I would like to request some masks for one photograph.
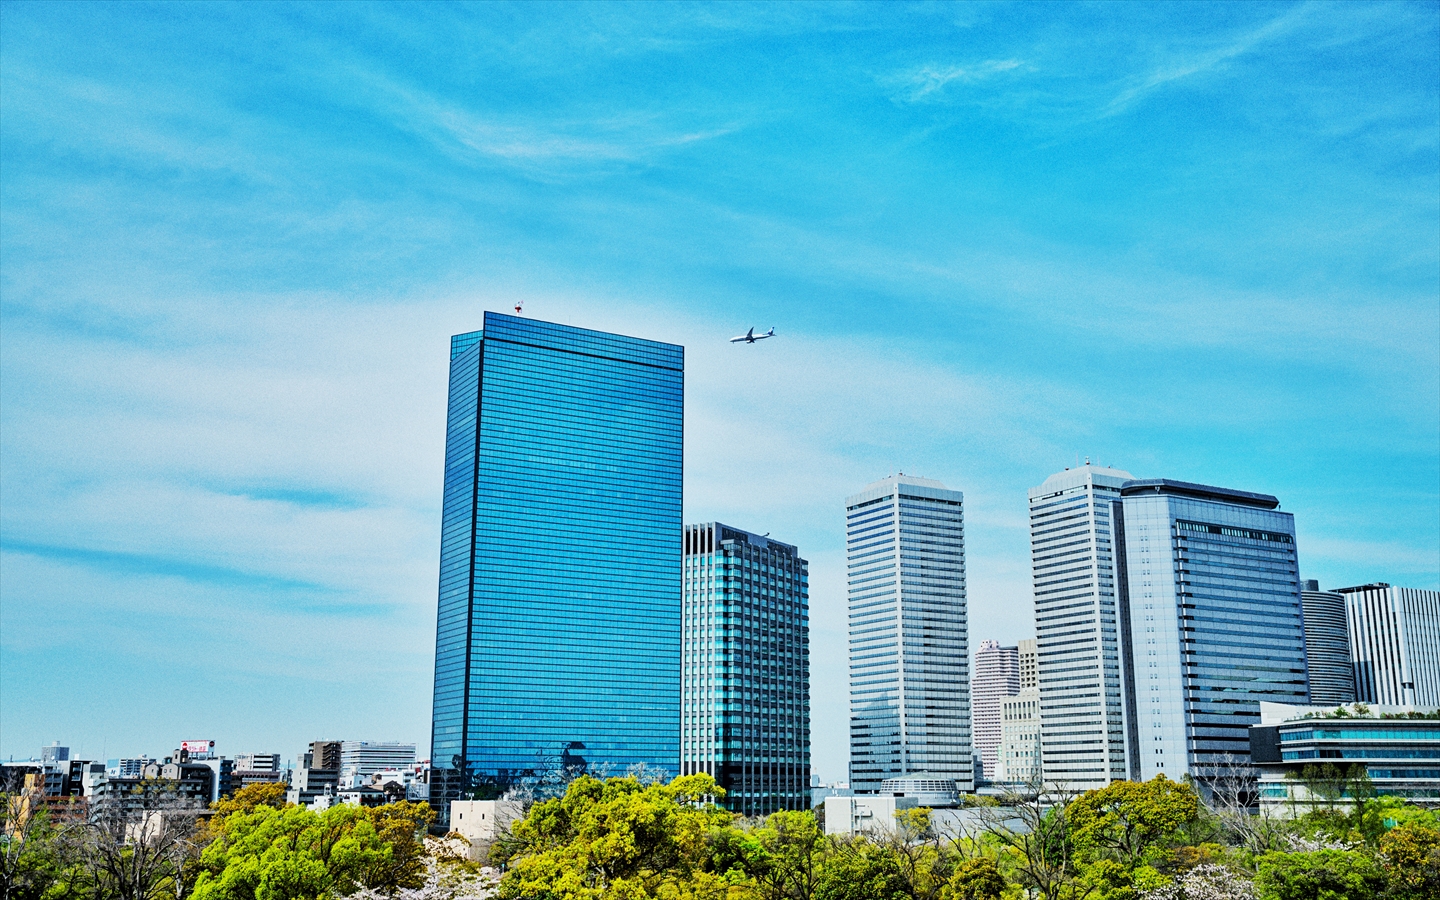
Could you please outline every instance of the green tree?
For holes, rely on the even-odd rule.
[[[1440,830],[1415,823],[1400,824],[1384,834],[1380,840],[1380,853],[1386,864],[1390,895],[1398,900],[1405,897],[1440,897]]]
[[[1162,774],[1147,782],[1116,781],[1101,789],[1088,792],[1072,801],[1067,808],[1073,842],[1081,851],[1113,850],[1130,869],[1143,863],[1146,851],[1184,827],[1197,821],[1200,813],[1199,797],[1189,785],[1170,781]]]
[[[712,834],[712,841],[719,843],[730,841],[734,849],[729,853],[756,884],[761,895],[769,900],[812,900],[829,845],[814,815],[808,812],[785,811],[771,814],[762,825],[745,834],[735,829],[725,829]],[[729,865],[720,865],[720,872],[729,869]]]
[[[999,871],[993,858],[981,856],[959,862],[941,893],[941,900],[999,900],[1006,891],[1007,883]]]
[[[1386,884],[1385,873],[1370,856],[1362,852],[1324,849],[1310,852],[1281,853],[1275,852],[1264,854],[1260,859],[1255,884],[1261,900],[1369,900],[1380,896]]]
[[[212,835],[217,837],[223,833],[225,820],[230,815],[237,812],[248,813],[260,806],[283,808],[286,804],[286,785],[280,781],[247,785],[229,797],[222,798],[212,803],[210,807],[214,814],[209,822],[209,828]]]
[[[388,892],[423,885],[427,871],[421,835],[434,816],[428,805],[403,803],[369,809],[341,804],[319,814],[303,807],[256,804],[249,812],[237,810],[226,816],[219,835],[201,854],[201,867],[192,896],[193,900],[328,900],[366,887]]]
[[[7,900],[40,900],[47,897],[64,897],[73,894],[78,887],[77,880],[81,875],[78,856],[63,830],[54,826],[44,805],[43,792],[32,788],[22,788],[16,791],[0,793],[0,898]]]
[[[818,880],[814,894],[815,900],[912,900],[909,883],[899,857],[888,848],[860,836],[838,845],[834,853],[829,856]]]
[[[729,897],[739,882],[749,882],[743,871],[715,872],[712,866],[712,832],[731,828],[732,815],[709,802],[724,793],[708,774],[679,777],[668,784],[642,784],[637,777],[611,778],[603,782],[586,775],[573,780],[562,797],[534,804],[526,816],[515,823],[504,851],[509,865],[500,885],[501,898],[543,898],[547,900],[577,900],[664,897]]]

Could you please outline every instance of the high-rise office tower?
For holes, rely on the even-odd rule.
[[[1338,589],[1345,598],[1351,651],[1359,700],[1378,704],[1433,706],[1440,705],[1440,591],[1393,587],[1385,582]]]
[[[673,772],[678,768],[680,715],[680,566],[683,379],[683,347],[486,312],[483,331],[452,337],[433,712],[431,801],[445,822],[450,799],[491,799],[515,781],[560,770],[576,772],[598,764],[616,772],[638,763]]]
[[[1029,492],[1032,570],[1041,720],[1041,763],[1045,780],[1070,790],[1091,790],[1128,777],[1123,677],[1123,657],[1115,583],[1115,559],[1111,525],[1111,504],[1120,497],[1120,486],[1133,477],[1128,472],[1089,464],[1057,473]]]
[[[846,500],[850,656],[851,748],[850,775],[852,788],[859,793],[877,792],[885,779],[915,773],[955,779],[960,790],[973,790],[964,540],[963,495],[936,481],[900,475],[877,481]]]
[[[1321,591],[1317,580],[1306,580],[1301,592],[1306,660],[1310,687],[1310,703],[1315,704],[1351,704],[1357,699],[1353,665],[1351,660],[1349,631],[1346,618],[1345,597],[1339,592]]]
[[[997,754],[1001,738],[1001,705],[1004,700],[1017,694],[1020,689],[1018,646],[1002,647],[996,640],[982,641],[976,653],[972,686],[972,721],[974,750],[981,763],[981,771],[975,775],[977,781],[995,779]]]
[[[1032,688],[1038,689],[1039,682],[1038,675],[1038,658],[1037,643],[1035,639],[1026,639],[1018,641],[1017,650],[1017,656],[1019,676],[1019,686],[1021,690]]]
[[[794,546],[715,522],[685,528],[683,546],[681,774],[709,773],[727,792],[721,804],[746,816],[759,816],[782,810],[809,810],[808,565]]]
[[[1121,607],[1128,610],[1128,642],[1132,649],[1127,704],[1131,710],[1132,776],[1145,781],[1162,772],[1174,781],[1190,773],[1202,786],[1220,770],[1249,760],[1249,727],[1260,722],[1260,701],[1304,705],[1309,697],[1293,515],[1280,511],[1274,496],[1156,478],[1125,483],[1114,524],[1123,573]]]

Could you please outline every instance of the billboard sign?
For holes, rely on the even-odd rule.
[[[212,740],[187,740],[182,742],[181,749],[188,754],[209,754],[213,749],[216,743]]]

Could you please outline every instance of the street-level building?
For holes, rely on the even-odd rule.
[[[1162,479],[1128,481],[1122,488],[1114,526],[1121,551],[1121,609],[1128,611],[1126,640],[1132,647],[1127,702],[1130,711],[1133,780],[1149,780],[1161,773],[1176,781],[1189,774],[1202,788],[1249,758],[1251,726],[1260,721],[1260,702],[1307,703],[1309,696],[1294,521],[1273,496]],[[1046,779],[1053,778],[1046,761]]]
[[[1046,779],[1065,789],[1080,791],[1100,788],[1129,776],[1124,695],[1124,657],[1117,604],[1115,548],[1112,531],[1112,505],[1119,500],[1121,486],[1132,478],[1131,473],[1086,462],[1083,466],[1059,472],[1029,491],[1032,575],[1041,722],[1042,765]]]
[[[851,715],[850,782],[857,794],[879,792],[884,779],[922,772],[955,779],[961,791],[973,790],[963,496],[937,481],[900,475],[879,480],[846,500]]]
[[[680,565],[684,349],[680,346],[487,312],[482,331],[456,335],[451,340],[432,734],[431,803],[444,825],[454,799],[496,797],[527,779],[600,768],[621,773],[638,764],[673,775],[678,768],[680,721]]]
[[[525,813],[524,804],[514,800],[477,800],[473,801],[452,801],[449,819],[451,831],[458,833],[469,842],[469,858],[473,861],[486,862],[491,848],[496,840],[501,837],[513,822],[523,817]]]
[[[1440,592],[1391,586],[1385,582],[1338,589],[1346,601],[1347,620],[1358,700],[1387,705],[1440,705]]]
[[[898,797],[893,794],[869,794],[865,795],[837,796],[826,797],[824,807],[825,830],[827,835],[844,837],[859,834],[882,836],[895,833],[897,811],[919,808],[920,804],[915,797]]]
[[[1250,728],[1250,760],[1259,772],[1259,793],[1262,806],[1277,812],[1299,815],[1319,807],[1345,807],[1353,803],[1355,789],[1363,784],[1362,771],[1376,795],[1398,797],[1429,804],[1440,801],[1440,711],[1435,707],[1391,706],[1350,707],[1345,717],[1336,716],[1334,707],[1262,703],[1262,721]]]
[[[727,793],[719,803],[746,816],[763,816],[776,811],[809,809],[810,757],[808,639],[808,565],[795,546],[716,522],[685,527],[683,541],[681,774],[709,773]]]
[[[1345,595],[1339,592],[1322,591],[1317,580],[1306,580],[1301,591],[1305,648],[1310,687],[1310,703],[1342,705],[1355,702],[1357,697],[1354,673],[1351,657],[1351,643],[1347,621]]]

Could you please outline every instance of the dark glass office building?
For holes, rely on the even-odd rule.
[[[1123,641],[1129,649],[1126,699],[1132,780],[1148,780],[1161,773],[1175,781],[1189,774],[1206,790],[1212,779],[1249,760],[1250,727],[1260,722],[1260,702],[1304,705],[1309,694],[1294,521],[1274,496],[1163,479],[1125,481],[1113,506]]]
[[[727,792],[721,804],[748,817],[809,808],[808,565],[794,546],[715,522],[686,527],[684,537],[682,774],[710,773]]]
[[[452,799],[495,797],[517,783],[561,770],[622,773],[636,763],[676,773],[680,724],[680,565],[683,385],[683,347],[486,312],[483,331],[453,337],[451,352],[432,737],[432,801],[444,822]]]

